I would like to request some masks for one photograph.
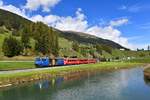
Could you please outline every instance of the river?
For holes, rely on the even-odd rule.
[[[64,77],[59,77],[55,79],[42,81],[32,83],[14,87],[2,89],[0,91],[0,100],[150,100],[150,86],[149,82],[144,80],[143,75],[143,69],[141,68],[135,68],[131,69],[125,69],[114,71],[105,71],[97,73],[91,74],[86,75],[86,77],[80,77],[74,80],[70,80],[64,81]]]

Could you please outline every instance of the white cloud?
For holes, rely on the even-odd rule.
[[[78,9],[76,12],[76,16],[74,17],[69,16],[65,17],[61,17],[58,22],[57,22],[55,26],[56,28],[68,31],[69,30],[82,32],[86,32],[85,31],[88,27],[88,23],[86,19],[85,21],[86,17],[84,14],[83,14],[81,9]]]
[[[86,17],[86,16],[83,12],[81,8],[77,8],[79,9],[75,12],[75,16],[65,16],[67,17],[54,15],[51,14],[46,16],[38,15],[33,16],[29,18],[26,14],[24,9],[18,8],[12,5],[4,5],[2,1],[3,0],[0,0],[0,8],[3,9],[10,11],[17,14],[34,21],[41,21],[49,25],[59,29],[61,30],[70,31],[84,32],[89,34],[97,36],[102,38],[111,40],[120,44],[126,47],[133,48],[133,46],[132,45],[128,43],[128,39],[124,37],[122,37],[122,33],[115,27],[113,26],[120,26],[127,23],[128,21],[128,19],[126,18],[119,19],[114,21],[110,21],[107,25],[99,26],[101,25],[92,25],[94,26],[89,25],[87,20]],[[44,4],[43,2],[42,6]]]
[[[127,24],[129,20],[127,18],[123,18],[118,20],[112,21],[110,21],[110,25],[113,26],[120,26],[124,24]]]
[[[130,5],[126,6],[128,5],[122,5],[120,8],[119,6],[119,10],[124,10],[129,12],[136,13],[142,11],[146,11],[150,10],[150,5],[148,4],[133,4],[135,5]]]
[[[0,6],[4,5],[3,4],[3,1],[1,0],[0,1]]]
[[[123,5],[122,6],[118,8],[121,10],[126,10],[127,8],[127,6]]]
[[[76,12],[74,17],[72,16],[63,17],[54,15],[50,15],[46,16],[37,15],[31,18],[32,20],[37,21],[41,21],[49,25],[59,29],[61,30],[68,31],[74,31],[83,32],[100,37],[102,38],[111,40],[120,44],[126,47],[132,48],[132,45],[128,43],[128,39],[124,37],[120,36],[122,35],[121,31],[120,31],[116,28],[113,27],[116,26],[120,26],[127,23],[128,21],[128,19],[126,18],[119,19],[114,21],[110,21],[109,25],[107,26],[96,26],[98,25],[91,26],[89,25],[87,19],[86,21],[86,17],[82,11],[82,10],[80,7]]]
[[[134,13],[138,12],[143,9],[143,7],[139,5],[131,5],[133,6],[129,6],[128,9],[129,12],[134,12]]]
[[[0,0],[0,9],[6,10],[14,13],[24,17],[27,18],[28,18],[25,13],[25,10],[23,9],[18,8],[12,5],[7,5],[3,4],[3,2],[4,1]]]
[[[40,15],[36,15],[36,16],[31,17],[31,20],[35,22],[39,21],[44,22],[44,17]]]
[[[25,6],[25,8],[26,8],[32,11],[36,10],[41,7],[42,7],[42,10],[46,12],[49,12],[52,7],[53,7],[61,1],[59,0],[27,0],[27,2]]]
[[[101,26],[95,26],[88,28],[88,30],[86,32],[91,34],[102,38],[111,40],[122,45],[123,46],[130,48],[133,48],[133,46],[129,43],[127,38],[121,36],[122,33],[117,29],[116,29],[111,26],[99,27]]]
[[[76,13],[75,17],[70,16],[64,17],[59,16],[55,15],[51,15],[45,16],[44,17],[40,15],[33,16],[31,19],[35,21],[41,21],[49,25],[59,29],[67,31],[70,30],[75,31],[84,32],[88,26],[86,19],[85,21],[86,17],[84,14],[83,14],[81,9],[79,8],[76,12]]]

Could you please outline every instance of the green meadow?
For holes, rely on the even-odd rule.
[[[139,63],[135,63],[119,62],[105,62],[101,63],[91,64],[75,65],[66,67],[61,67],[49,69],[45,69],[38,71],[37,70],[35,71],[24,72],[10,73],[0,74],[0,79],[9,78],[24,77],[30,76],[38,74],[43,75],[41,74],[49,73],[51,75],[56,75],[66,73],[77,71],[87,71],[96,70],[94,71],[99,70],[107,70],[114,69],[112,70],[116,69],[129,68],[137,67],[142,65],[144,64]],[[23,64],[25,64],[25,66],[31,66],[29,65],[33,66],[31,68],[35,67],[30,63],[22,63]],[[19,64],[17,65],[19,66]],[[21,62],[20,64],[21,65]]]

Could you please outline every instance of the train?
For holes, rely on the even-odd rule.
[[[35,59],[35,63],[36,67],[41,67],[39,68],[46,67],[59,66],[72,65],[87,64],[91,63],[95,63],[98,61],[95,59],[87,59],[83,58],[85,59],[77,58],[52,58],[54,59],[47,57],[38,57]]]

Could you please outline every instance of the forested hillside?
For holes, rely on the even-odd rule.
[[[9,57],[13,56],[24,55],[40,55],[61,56],[65,56],[65,57],[69,56],[76,57],[74,56],[83,57],[108,57],[112,57],[114,51],[121,51],[118,49],[122,49],[129,50],[112,41],[100,38],[90,35],[83,33],[68,31],[63,31],[50,27],[49,27],[41,22],[39,22],[35,23],[18,15],[12,13],[8,11],[5,11],[0,9],[0,37],[1,39],[0,44],[1,48],[0,51],[0,55],[4,55]],[[20,51],[16,52],[10,52],[17,49],[18,47],[21,48]],[[14,47],[10,49],[10,45]]]
[[[0,20],[1,32],[0,34],[3,34],[3,38],[4,36],[5,38],[1,44],[2,48],[1,46],[3,52],[5,56],[11,57],[13,56],[17,56],[21,54],[26,55],[28,55],[29,51],[33,51],[35,56],[35,54],[52,55],[57,56],[59,51],[57,50],[59,49],[58,44],[58,37],[57,32],[52,29],[54,28],[51,28],[41,22],[34,23],[22,17],[7,11],[1,10],[0,11]],[[33,43],[30,42],[34,40],[34,44]],[[34,45],[34,47],[32,46]]]
[[[18,30],[22,28],[26,25],[32,23],[32,22],[20,16],[15,14],[8,11],[7,11],[0,9],[0,26],[5,25],[7,29],[11,30],[12,29]]]

